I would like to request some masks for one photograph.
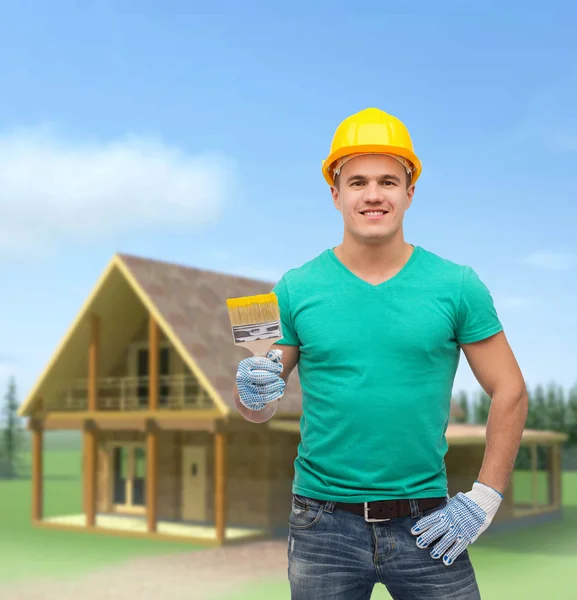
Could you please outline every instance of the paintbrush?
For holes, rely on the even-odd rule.
[[[256,356],[265,356],[272,345],[283,337],[278,299],[275,293],[271,293],[237,298],[231,298],[226,300],[231,325],[234,344],[248,349]]]

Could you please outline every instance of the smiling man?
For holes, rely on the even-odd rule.
[[[369,600],[375,583],[383,583],[398,600],[479,600],[480,594],[467,548],[489,527],[499,507],[512,472],[527,414],[527,395],[523,378],[506,338],[488,289],[471,267],[454,263],[404,239],[403,219],[411,205],[422,168],[404,123],[373,107],[347,117],[337,128],[328,158],[323,162],[323,173],[344,226],[342,243],[286,273],[274,288],[280,304],[283,338],[266,356],[241,360],[236,378],[236,405],[247,421],[263,422],[273,417],[291,373],[298,363],[303,409],[289,523],[288,570],[292,600]],[[492,397],[484,461],[470,490],[449,497],[444,459],[448,447],[445,436],[449,416],[452,387],[462,350],[481,386]]]

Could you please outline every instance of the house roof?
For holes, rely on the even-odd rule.
[[[256,295],[270,292],[275,283],[244,277],[124,254],[118,254],[119,259],[134,279],[135,283],[150,300],[156,309],[163,328],[168,337],[179,341],[184,351],[190,356],[219,395],[226,406],[236,411],[233,398],[234,379],[240,361],[250,355],[247,350],[234,345],[226,302],[226,298]],[[296,369],[291,376],[277,414],[301,412],[300,385]]]
[[[446,435],[447,442],[451,445],[464,445],[485,443],[486,437],[486,427],[482,425],[455,423],[450,423],[447,428]],[[526,429],[523,431],[522,442],[524,444],[536,443],[541,444],[560,442],[564,442],[569,438],[566,434],[554,431]],[[300,433],[300,424],[299,420],[291,419],[277,420],[273,419],[268,422],[269,428],[279,431],[283,431],[293,433]]]
[[[20,416],[27,416],[31,413],[39,389],[54,367],[68,340],[91,309],[92,304],[98,293],[104,286],[114,270],[119,270],[148,310],[153,314],[164,333],[211,394],[222,411],[239,414],[234,405],[233,390],[235,375],[240,361],[250,355],[247,350],[234,345],[226,302],[226,298],[248,296],[270,292],[275,283],[121,253],[115,254],[41,376],[19,410]],[[276,414],[292,415],[301,413],[300,385],[298,372],[295,368]]]

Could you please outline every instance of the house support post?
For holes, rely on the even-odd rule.
[[[216,535],[217,541],[220,545],[224,544],[226,536],[226,480],[227,476],[226,469],[227,450],[226,445],[226,436],[225,432],[217,431],[214,438],[215,442],[214,454],[215,458],[215,504],[214,508]]]
[[[84,429],[84,507],[86,518],[86,527],[94,527],[96,518],[96,487],[97,455],[97,443],[96,428],[92,421],[86,421]]]
[[[531,487],[532,493],[532,508],[537,510],[538,504],[539,489],[538,482],[538,447],[536,443],[531,444],[531,469],[532,477],[531,479],[532,483]]]
[[[561,443],[551,444],[548,448],[548,480],[549,504],[557,509],[561,507],[561,488],[562,484],[561,479]]]
[[[157,501],[158,487],[157,483],[158,473],[158,428],[155,420],[150,420],[147,425],[147,457],[146,498],[147,528],[149,532],[157,532]],[[159,403],[159,327],[153,315],[149,313],[149,330],[148,334],[149,356],[149,410],[157,411]]]
[[[157,532],[157,497],[158,487],[157,483],[158,477],[158,429],[154,421],[149,421],[147,428],[147,450],[146,454],[147,458],[146,463],[147,467],[146,488],[146,500],[147,528],[149,532]]]
[[[33,423],[32,428],[32,519],[34,522],[42,520],[43,516],[43,431],[40,423]]]
[[[158,409],[159,401],[159,328],[155,319],[152,314],[149,314],[149,410],[153,411]]]
[[[97,314],[92,314],[90,322],[90,336],[88,366],[88,411],[96,411],[98,406],[97,389],[97,383],[99,367],[100,337],[100,320]]]

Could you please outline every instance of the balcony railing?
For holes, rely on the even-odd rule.
[[[97,402],[98,410],[109,411],[132,411],[149,410],[149,377],[125,377],[110,377],[97,379]],[[208,394],[193,375],[170,375],[159,377],[159,409],[164,410],[207,409],[212,408],[212,402]],[[88,409],[88,379],[78,379],[72,381],[58,396],[56,404],[51,409],[65,411],[84,411]]]

